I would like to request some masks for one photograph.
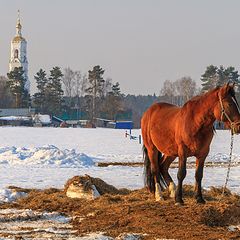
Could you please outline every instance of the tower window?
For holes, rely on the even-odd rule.
[[[14,58],[18,58],[18,55],[19,53],[17,49],[15,49],[14,54]]]

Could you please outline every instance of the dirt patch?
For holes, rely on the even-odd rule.
[[[193,186],[184,186],[185,206],[175,206],[174,200],[168,198],[167,193],[164,194],[165,202],[155,202],[154,197],[144,189],[133,191],[129,191],[129,193],[119,194],[119,192],[107,193],[95,200],[89,201],[84,200],[67,198],[62,190],[55,189],[39,190],[31,190],[26,197],[20,199],[16,202],[1,205],[1,208],[14,208],[23,209],[27,208],[37,210],[56,211],[73,217],[72,224],[75,231],[76,229],[79,235],[84,235],[91,232],[103,232],[109,236],[116,237],[123,233],[140,233],[145,234],[142,239],[154,239],[158,238],[179,239],[240,239],[240,231],[231,232],[227,230],[227,226],[240,224],[240,197],[227,191],[224,197],[219,201],[222,191],[213,187],[210,191],[204,191],[204,195],[207,202],[204,206],[195,203]]]

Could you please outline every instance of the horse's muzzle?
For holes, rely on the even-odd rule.
[[[240,134],[240,122],[235,123],[234,121],[233,124],[232,122],[230,127],[233,134]]]

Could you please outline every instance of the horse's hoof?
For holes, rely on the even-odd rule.
[[[160,202],[164,201],[164,198],[162,197],[157,197],[155,198],[156,202]]]
[[[180,206],[180,205],[184,205],[184,201],[181,199],[176,199],[175,201],[175,205]]]
[[[178,206],[183,206],[184,204],[184,202],[176,202],[175,205]]]
[[[200,204],[205,204],[207,202],[202,198],[197,198],[197,203]]]
[[[173,193],[172,191],[169,196],[169,197],[174,199],[175,197],[175,192]]]

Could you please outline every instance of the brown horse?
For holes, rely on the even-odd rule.
[[[231,129],[232,133],[240,133],[240,119],[239,106],[235,97],[234,86],[227,84],[222,87],[218,87],[202,95],[193,98],[187,102],[181,107],[166,103],[157,103],[152,105],[144,114],[142,118],[141,123],[143,142],[145,173],[145,183],[149,190],[154,193],[157,201],[163,200],[161,191],[165,186],[169,186],[170,197],[175,197],[176,204],[183,204],[182,195],[182,184],[186,174],[186,161],[188,157],[192,156],[196,157],[196,171],[195,175],[196,183],[195,187],[196,193],[196,198],[198,203],[205,203],[201,190],[201,184],[203,173],[204,162],[209,152],[209,147],[214,134],[214,129],[213,124],[215,120],[224,122],[226,127]],[[178,184],[177,188],[168,172],[169,166],[177,156],[179,167],[177,175],[178,180]]]

